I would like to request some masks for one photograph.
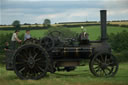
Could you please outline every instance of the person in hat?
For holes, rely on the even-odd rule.
[[[19,30],[16,30],[13,34],[11,40],[12,50],[15,50],[16,48],[16,42],[21,43],[23,41],[19,39],[18,36]]]

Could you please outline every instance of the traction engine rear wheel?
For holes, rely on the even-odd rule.
[[[46,75],[49,61],[48,57],[49,57],[46,51],[41,47],[37,45],[33,44],[26,44],[28,45],[24,45],[19,48],[16,52],[14,58],[13,64],[14,66],[14,70],[17,76],[22,79],[31,79],[36,80],[41,78],[45,76]]]
[[[113,76],[117,73],[118,69],[118,63],[115,57],[112,55],[108,53],[100,53],[96,54],[90,61],[90,65],[89,63],[90,70],[94,76],[101,77],[108,77]]]

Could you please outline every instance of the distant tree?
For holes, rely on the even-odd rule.
[[[18,20],[14,20],[16,21],[13,21],[12,25],[17,28],[20,28],[20,21]]]
[[[51,23],[50,19],[45,19],[43,23],[44,27],[50,27]]]
[[[35,26],[38,27],[38,23],[35,23]]]
[[[24,23],[24,25],[31,25],[28,23]]]
[[[31,24],[27,27],[31,28]]]

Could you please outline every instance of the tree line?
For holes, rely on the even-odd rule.
[[[51,26],[51,22],[50,19],[45,19],[43,23],[43,27],[46,27],[47,28]],[[12,26],[14,26],[16,28],[20,28],[21,26],[20,21],[19,20],[15,20],[14,22],[13,20]],[[32,24],[24,23],[24,25],[30,25]],[[36,23],[34,24],[38,26],[38,24]]]

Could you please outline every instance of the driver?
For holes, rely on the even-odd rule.
[[[80,39],[83,40],[88,39],[88,33],[86,33],[86,28],[85,30],[83,26],[81,26],[82,33],[80,35]]]
[[[31,30],[26,30],[25,36],[24,37],[24,41],[31,38],[30,31]]]

